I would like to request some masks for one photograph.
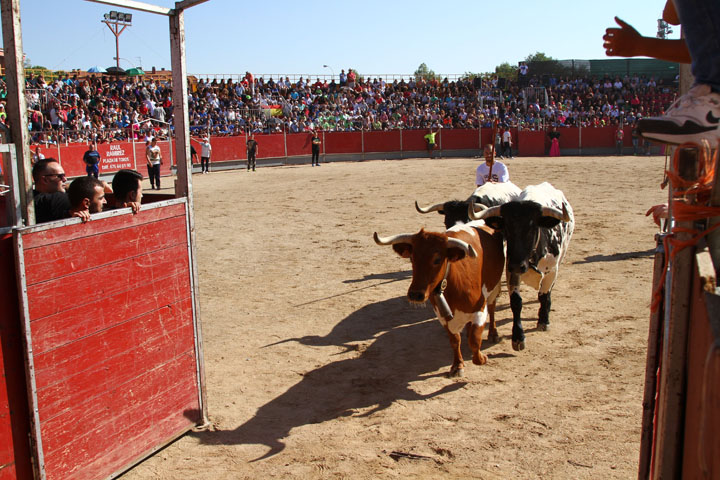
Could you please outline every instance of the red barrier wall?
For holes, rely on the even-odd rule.
[[[311,155],[311,141],[312,135],[309,133],[298,133],[294,134],[287,134],[286,138],[287,144],[288,156],[292,156]],[[321,154],[324,150],[324,145],[321,144],[320,149]],[[322,141],[322,134],[319,134],[319,137]]]
[[[519,131],[517,138],[517,142],[515,146],[517,149],[517,155],[522,156],[545,156],[545,145],[546,135],[544,131]]]
[[[401,135],[399,130],[393,130],[389,131],[379,131],[365,132],[363,137],[364,145],[364,151],[369,153],[376,152],[392,152],[401,151]]]
[[[473,149],[478,150],[480,147],[478,130],[462,129],[443,129],[441,132],[441,143],[443,150]]]
[[[33,477],[28,434],[30,427],[27,392],[26,388],[22,332],[20,320],[15,269],[15,257],[13,249],[13,238],[11,234],[0,235],[0,303],[2,311],[0,313],[0,480],[29,479]]]
[[[43,230],[21,229],[18,237],[22,243],[24,281],[27,294],[26,304],[33,349],[35,396],[32,403],[39,413],[39,429],[47,478],[80,479],[105,478],[188,430],[201,419],[188,252],[185,203],[176,203],[129,214],[97,219],[85,224],[74,223]],[[66,252],[84,252],[94,254],[68,256]]]
[[[427,149],[424,137],[428,131],[423,129],[357,132],[324,132],[319,134],[323,142],[321,154],[356,154],[377,152],[423,151]],[[310,133],[254,135],[259,147],[258,158],[280,158],[311,155]],[[145,142],[135,142],[135,164],[132,157],[132,142],[117,142],[97,146],[102,158],[100,170],[101,174],[111,173],[121,168],[134,168],[146,175]],[[615,149],[615,127],[590,128],[564,127],[559,129],[561,149],[600,148]],[[491,127],[481,129],[481,142],[478,136],[478,131],[473,129],[442,129],[436,138],[443,150],[480,150],[482,146],[493,142]],[[40,147],[39,151],[46,157],[59,158],[68,176],[72,177],[86,174],[82,157],[87,148],[84,143],[65,146]],[[211,138],[212,151],[211,162],[246,160],[246,136],[237,136]],[[543,156],[547,154],[550,143],[545,132],[520,131],[512,127],[513,149],[521,155]],[[167,141],[159,142],[165,161],[161,167],[161,176],[170,175],[170,148]],[[631,127],[624,127],[624,147],[632,146]],[[192,144],[200,155],[200,144],[193,139]],[[177,164],[175,155],[171,164]]]
[[[211,138],[211,144],[212,150],[210,160],[211,163],[231,160],[242,160],[246,159],[246,136],[233,136],[231,137],[219,137]],[[201,153],[200,145],[195,142],[193,142],[199,157]]]
[[[421,130],[403,130],[402,135],[402,147],[403,151],[423,151],[427,150],[427,145],[424,137],[428,132],[428,130],[423,129]],[[436,136],[436,141],[440,141],[437,138]]]
[[[616,128],[611,128],[583,128],[581,133],[582,137],[582,144],[583,148],[615,148],[615,139],[614,139]],[[561,147],[562,149],[562,142]]]
[[[580,129],[577,127],[569,127],[567,128],[558,129],[558,131],[561,135],[559,139],[559,143],[561,155],[563,148],[578,149],[580,148]],[[583,129],[583,134],[588,129]]]
[[[324,135],[325,148],[324,153],[329,154],[362,153],[362,143],[361,132],[326,132]]]

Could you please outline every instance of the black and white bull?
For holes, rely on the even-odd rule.
[[[516,198],[521,193],[521,189],[511,182],[505,182],[497,183],[488,182],[477,188],[471,196],[466,201],[453,200],[424,207],[420,207],[417,201],[415,202],[416,210],[420,213],[427,214],[435,211],[444,216],[444,223],[447,230],[459,223],[465,224],[471,221],[469,217],[468,210],[470,203],[473,202],[477,205],[476,210],[480,208],[479,205],[490,207],[501,205]]]
[[[525,188],[516,199],[499,206],[479,210],[471,203],[468,215],[474,219],[482,219],[491,227],[501,231],[507,244],[507,263],[508,289],[510,293],[510,302],[513,315],[512,344],[514,350],[523,350],[525,337],[521,322],[522,298],[519,293],[520,281],[538,290],[539,309],[537,326],[539,330],[547,330],[549,326],[549,315],[551,307],[551,292],[557,277],[559,266],[567,251],[574,228],[574,218],[572,208],[562,192],[546,182],[538,185],[532,185]]]

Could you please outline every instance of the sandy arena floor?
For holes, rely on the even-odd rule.
[[[375,245],[371,236],[418,231],[421,226],[442,231],[441,216],[417,214],[413,205],[467,197],[474,189],[475,159],[418,159],[261,168],[254,173],[241,170],[194,176],[201,310],[211,431],[188,434],[126,473],[122,479],[193,479],[336,478],[629,479],[637,476],[643,382],[650,298],[655,226],[644,214],[648,207],[666,200],[666,192],[661,189],[663,157],[607,157],[516,158],[506,161],[513,181],[520,186],[548,181],[565,192],[575,211],[575,233],[554,291],[550,332],[536,332],[537,293],[524,288],[526,350],[516,353],[510,346],[511,315],[506,291],[497,302],[501,343],[482,345],[490,360],[486,366],[473,366],[464,338],[465,378],[446,379],[452,358],[446,334],[429,307],[412,307],[405,298],[411,275],[410,264],[388,248]]]

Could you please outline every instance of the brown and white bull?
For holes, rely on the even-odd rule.
[[[378,245],[392,245],[396,253],[402,257],[410,259],[412,264],[412,279],[407,295],[411,302],[421,304],[429,300],[439,320],[447,331],[453,352],[453,363],[448,376],[463,375],[464,365],[460,347],[462,329],[466,328],[469,345],[473,354],[472,359],[474,364],[481,365],[487,363],[487,356],[480,351],[484,326],[489,317],[489,337],[496,341],[498,336],[494,318],[496,297],[500,291],[500,283],[505,262],[501,235],[481,222],[472,222],[464,225],[457,225],[443,233],[429,232],[422,229],[417,234],[403,234],[382,238],[375,232],[374,239]]]

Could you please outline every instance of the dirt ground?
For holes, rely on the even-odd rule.
[[[511,315],[505,290],[498,301],[499,344],[482,344],[489,364],[473,366],[464,337],[465,376],[456,380],[445,377],[453,358],[446,334],[429,307],[413,307],[405,298],[411,275],[409,262],[373,242],[372,236],[418,231],[422,227],[442,231],[442,219],[438,214],[420,215],[413,202],[432,203],[470,195],[479,159],[414,159],[263,168],[254,173],[241,170],[194,176],[201,314],[211,430],[186,435],[124,474],[123,479],[188,479],[335,478],[628,479],[637,476],[643,382],[652,273],[655,225],[643,215],[649,206],[665,201],[666,192],[660,189],[664,157],[606,157],[517,158],[506,161],[513,181],[520,186],[548,181],[564,191],[575,211],[575,232],[553,293],[550,331],[536,332],[537,293],[524,288],[526,349],[518,354],[510,346]]]

